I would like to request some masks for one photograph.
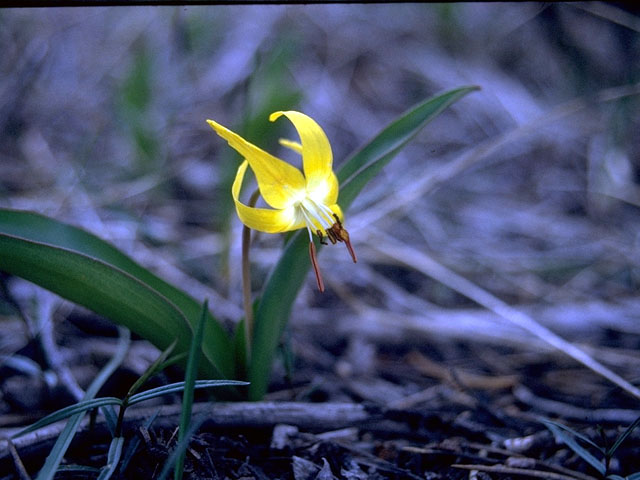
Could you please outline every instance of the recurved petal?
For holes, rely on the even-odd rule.
[[[304,176],[297,168],[271,155],[225,127],[212,120],[207,120],[208,124],[237,151],[248,161],[256,177],[261,195],[269,205],[277,209],[282,209],[289,206],[294,202],[304,193],[306,184]]]
[[[274,121],[282,115],[286,116],[294,125],[300,137],[302,147],[303,167],[305,177],[307,182],[307,186],[313,188],[316,183],[325,179],[332,171],[332,153],[330,144],[323,130],[313,119],[302,113],[295,111],[278,111],[270,114],[270,121]]]
[[[239,200],[240,191],[242,183],[248,164],[246,159],[239,167],[232,186],[232,195],[238,216],[245,225],[252,229],[268,233],[279,233],[297,229],[303,226],[298,224],[295,213],[295,208],[291,206],[281,209],[268,209],[251,207],[244,204]]]

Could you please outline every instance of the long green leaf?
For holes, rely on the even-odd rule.
[[[308,238],[304,232],[299,232],[290,238],[280,259],[269,276],[255,315],[254,335],[252,352],[248,378],[251,384],[249,388],[249,397],[254,401],[262,398],[267,389],[275,350],[290,315],[293,303],[310,267],[308,256]],[[364,187],[417,133],[446,108],[467,94],[479,88],[474,86],[455,89],[444,93],[424,102],[402,115],[384,129],[370,142],[348,159],[337,174],[341,184],[339,202],[345,211]]]
[[[0,270],[22,277],[128,327],[164,350],[172,340],[178,339],[178,350],[187,352],[191,337],[191,326],[195,326],[199,318],[200,304],[187,294],[154,275],[110,244],[83,230],[35,213],[8,209],[0,209]],[[233,376],[234,369],[229,337],[218,321],[209,312],[204,335],[203,349],[207,360],[201,367],[206,376],[227,378]]]
[[[183,350],[187,349],[191,334],[189,325],[179,310],[162,296],[145,284],[123,271],[99,260],[70,250],[0,233],[0,269],[31,281],[76,303],[84,306],[120,324],[124,325],[161,348],[166,348],[169,342],[177,338]]]
[[[369,143],[346,160],[338,172],[338,177],[340,184],[339,202],[342,208],[346,210],[364,187],[371,180],[392,160],[395,155],[431,121],[451,105],[469,93],[478,90],[478,86],[468,86],[454,89],[426,100],[402,115],[389,125]]]

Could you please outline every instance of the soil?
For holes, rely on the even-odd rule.
[[[197,479],[490,479],[520,479],[529,478],[574,479],[602,478],[598,472],[560,440],[542,423],[545,418],[569,426],[599,445],[609,445],[639,414],[633,400],[602,379],[559,354],[472,342],[439,340],[424,335],[386,342],[372,335],[322,337],[317,329],[293,327],[286,350],[294,358],[292,371],[287,372],[279,362],[265,402],[231,403],[216,400],[200,391],[192,420],[199,425],[188,447],[184,478]],[[136,443],[135,455],[113,478],[128,479],[157,478],[176,444],[180,398],[175,396],[153,405],[129,408],[125,419],[125,451]],[[39,385],[40,396],[33,397],[33,379],[3,367],[4,414],[1,418],[5,430],[39,417],[57,405],[64,404],[69,393]],[[75,438],[56,479],[93,479],[106,462],[110,436],[100,415],[90,424],[86,424]],[[29,438],[29,445],[17,438],[17,457],[10,458],[8,449],[3,450],[1,480],[19,479],[22,466],[31,477],[37,473],[59,432],[59,426]],[[72,344],[77,355],[96,361],[96,366],[84,365],[85,377],[89,379],[116,338],[88,336],[69,324],[61,324],[63,351],[69,356]],[[135,340],[128,358],[99,396],[119,396],[136,377],[135,360],[153,355],[153,348],[141,340]],[[628,475],[640,469],[639,431],[634,431],[616,451],[609,465],[609,474]],[[154,378],[150,386],[179,379],[180,371],[170,369],[161,377]],[[79,313],[73,322],[96,325],[96,318]],[[595,449],[583,443],[596,456]]]

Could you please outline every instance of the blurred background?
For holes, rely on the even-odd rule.
[[[402,112],[433,94],[464,85],[481,86],[436,119],[368,186],[347,214],[346,223],[360,261],[353,266],[345,248],[325,248],[319,257],[328,291],[320,295],[310,274],[294,309],[293,326],[339,321],[339,328],[387,338],[414,332],[532,346],[535,341],[429,274],[418,260],[411,266],[393,254],[418,252],[576,341],[602,343],[629,350],[617,367],[638,369],[640,242],[638,225],[640,201],[640,21],[637,16],[610,3],[524,3],[424,4],[5,9],[0,12],[0,203],[5,207],[32,210],[78,225],[117,245],[141,263],[200,299],[208,295],[213,312],[231,322],[242,316],[240,284],[240,226],[233,209],[229,188],[240,159],[204,122],[211,117],[275,154],[284,155],[276,139],[296,134],[285,120],[269,124],[269,112],[295,108],[313,117],[324,128],[332,144],[336,166]],[[259,289],[280,251],[282,236],[263,234],[256,239],[253,252],[255,291]],[[12,279],[10,286],[19,297],[22,283]]]

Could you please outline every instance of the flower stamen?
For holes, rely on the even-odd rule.
[[[317,229],[319,230],[316,230],[316,233],[319,238],[320,243],[323,245],[328,245],[328,243],[324,240],[324,236],[321,230]]]
[[[334,244],[338,242],[343,242],[345,243],[354,263],[357,263],[357,258],[354,250],[350,241],[349,235],[346,229],[342,225],[341,221],[339,219],[338,215],[334,213],[333,215],[336,221],[327,231],[327,235],[330,241]]]

